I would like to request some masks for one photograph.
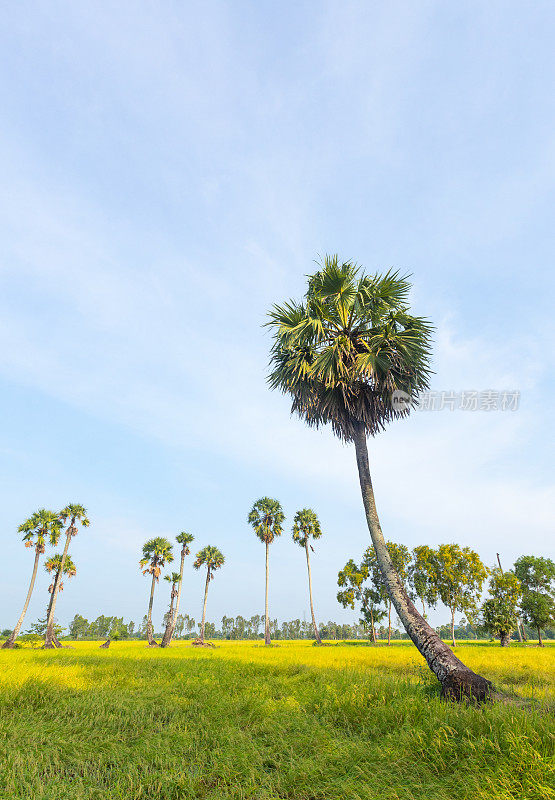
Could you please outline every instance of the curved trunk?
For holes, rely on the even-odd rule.
[[[179,608],[184,568],[185,554],[185,547],[182,547],[181,556],[180,572],[175,609],[171,623],[171,627],[167,625],[161,645],[162,647],[169,646],[171,642],[175,629]]]
[[[483,700],[489,697],[492,689],[491,683],[465,666],[417,611],[408,594],[392,563],[381,528],[376,507],[369,467],[366,437],[363,429],[359,425],[354,438],[362,497],[368,526],[384,582],[399,617],[407,633],[427,662],[429,667],[441,683],[443,696],[455,699],[466,697]]]
[[[19,633],[26,615],[32,594],[37,573],[39,560],[41,553],[35,547],[36,551],[33,570],[31,580],[22,612],[13,631],[7,640],[2,646],[2,649],[9,649],[13,648],[16,639]]]
[[[153,601],[155,586],[155,576],[154,571],[152,575],[152,580],[150,596],[148,609],[147,620],[147,640],[149,646],[158,646],[156,641],[154,640],[153,635],[152,615]]]
[[[452,648],[456,647],[455,634],[454,621],[455,613],[454,609],[451,609],[451,630]]]
[[[523,643],[523,640],[521,628],[521,624],[520,619],[517,618],[517,626],[516,624],[518,638],[520,643]]]
[[[307,562],[308,578],[309,590],[310,608],[311,614],[314,633],[316,641],[318,645],[322,644],[320,636],[318,630],[316,622],[315,617],[313,606],[312,590],[311,577],[311,571],[308,547],[308,538],[305,543],[306,558]]]
[[[208,589],[210,577],[210,570],[208,567],[207,571],[207,575],[206,579],[205,588],[202,618],[200,636],[200,641],[204,644],[205,620],[206,616],[207,596]]]
[[[61,646],[54,634],[54,615],[61,576],[62,576],[72,534],[74,520],[72,519],[66,533],[66,540],[62,556],[60,568],[56,575],[47,617],[47,623],[44,647],[47,648],[61,647]]]
[[[510,643],[510,633],[507,631],[501,631],[500,634],[500,646],[503,647],[508,647]]]
[[[266,549],[265,572],[266,577],[265,580],[265,645],[270,645],[271,641],[270,634],[269,620],[268,605],[268,595],[269,573],[269,545],[266,541]]]

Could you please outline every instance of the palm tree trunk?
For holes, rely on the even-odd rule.
[[[271,644],[270,631],[269,621],[268,604],[268,596],[269,574],[269,545],[266,541],[266,549],[265,572],[266,577],[265,580],[265,645],[268,646]]]
[[[390,599],[388,607],[388,646],[392,645],[391,644],[391,610],[392,604]]]
[[[152,575],[152,580],[150,596],[148,609],[147,620],[147,640],[149,646],[158,646],[156,641],[154,640],[153,633],[152,616],[153,602],[155,586],[155,576],[154,571]]]
[[[22,626],[30,601],[32,594],[37,573],[39,561],[41,553],[36,547],[36,551],[33,571],[28,591],[22,612],[14,629],[7,641],[2,645],[2,649],[9,649],[13,648],[16,639]]]
[[[308,544],[308,538],[305,543],[306,558],[307,562],[308,578],[309,590],[310,606],[313,628],[316,641],[318,645],[322,644],[320,636],[318,630],[316,622],[315,617],[313,606],[312,588],[311,579],[311,570],[309,557]]]
[[[354,440],[362,497],[368,526],[379,566],[390,597],[407,633],[427,662],[429,667],[441,683],[443,696],[459,700],[463,696],[484,700],[490,695],[492,688],[491,683],[465,666],[417,611],[408,594],[392,563],[381,528],[376,507],[369,467],[368,454],[365,431],[362,426],[358,426]]]
[[[454,609],[451,609],[451,630],[452,648],[456,647],[455,634],[454,621],[455,613]]]
[[[54,634],[53,626],[54,624],[54,615],[61,576],[62,576],[72,534],[73,524],[73,519],[67,529],[65,546],[62,556],[60,568],[55,577],[53,589],[49,606],[49,611],[47,617],[47,623],[44,648],[53,648],[57,646],[61,646]]]
[[[181,555],[180,574],[175,609],[171,623],[171,627],[169,630],[167,625],[161,645],[163,647],[170,645],[174,632],[177,618],[179,610],[181,590],[182,586],[184,568],[185,554],[185,547],[182,547]]]
[[[207,575],[206,579],[205,588],[202,618],[200,636],[200,640],[204,645],[205,620],[206,616],[207,596],[208,589],[210,577],[210,570],[208,567],[207,571]]]

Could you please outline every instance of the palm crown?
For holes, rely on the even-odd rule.
[[[23,539],[26,547],[35,547],[39,552],[44,553],[47,538],[52,546],[57,545],[62,530],[63,524],[59,516],[54,512],[44,509],[40,509],[18,527],[18,532],[24,533]]]
[[[45,569],[48,573],[60,571],[62,563],[62,554],[55,554],[47,559],[44,565]],[[63,574],[72,577],[76,575],[76,568],[74,563],[69,555],[66,555],[64,563]]]
[[[173,561],[172,545],[168,540],[163,537],[156,537],[144,543],[143,550],[143,557],[140,562],[140,566],[143,567],[143,574],[151,573],[158,581],[162,568],[165,564]]]
[[[258,538],[267,544],[271,543],[275,537],[281,535],[283,523],[285,518],[281,505],[277,500],[268,497],[264,497],[255,502],[248,516],[248,523],[251,524]]]
[[[165,580],[172,584],[178,583],[180,579],[180,573],[176,572],[171,573],[164,576],[164,580]]]
[[[60,517],[64,524],[69,518],[70,522],[70,529],[73,536],[78,532],[75,526],[75,522],[79,522],[84,527],[89,527],[90,522],[87,516],[87,512],[84,506],[80,504],[68,504],[60,513]]]
[[[302,509],[295,514],[292,532],[292,537],[294,541],[298,543],[301,547],[305,547],[310,538],[315,539],[319,539],[322,534],[320,523],[316,513],[311,509]]]
[[[195,539],[193,535],[183,531],[177,535],[176,540],[178,543],[182,545],[182,549],[187,556],[190,552],[188,545]]]
[[[268,324],[274,331],[269,385],[293,395],[292,410],[314,427],[330,423],[336,435],[347,441],[354,439],[355,429],[361,425],[368,434],[373,435],[382,430],[390,419],[406,416],[417,400],[417,394],[429,386],[430,339],[432,327],[426,319],[410,315],[406,302],[410,287],[408,279],[396,272],[367,276],[352,262],[339,263],[337,256],[326,256],[321,269],[310,278],[304,302],[291,301],[271,308]],[[400,404],[395,402],[394,392],[402,392]]]
[[[214,546],[205,546],[202,550],[197,553],[193,567],[198,570],[203,565],[208,568],[209,577],[212,578],[213,571],[222,567],[225,561],[224,556],[218,548]]]

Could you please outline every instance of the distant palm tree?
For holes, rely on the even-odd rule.
[[[185,556],[190,554],[189,544],[194,540],[193,535],[182,531],[176,538],[177,542],[182,545],[181,550],[181,557],[180,572],[178,573],[177,594],[175,609],[168,620],[161,644],[162,647],[169,646],[171,642],[176,625],[177,618],[179,610],[181,592],[183,577]],[[173,585],[172,587],[172,598],[173,596]]]
[[[269,546],[273,541],[275,537],[281,535],[285,517],[279,501],[268,497],[264,497],[255,502],[248,516],[248,523],[251,524],[258,538],[265,543],[266,549],[265,572],[266,577],[265,586],[265,645],[270,645],[271,641],[268,607],[269,563]]]
[[[54,589],[57,585],[58,592],[63,591],[63,575],[70,579],[76,575],[76,568],[70,555],[67,553],[64,561],[62,554],[55,554],[47,559],[45,563],[45,569],[49,574],[54,573],[53,580],[48,589],[50,596],[47,612],[47,620],[50,615],[54,597]],[[58,641],[56,634],[53,631],[53,640],[55,645],[60,647],[62,646]]]
[[[143,570],[143,574],[150,574],[152,578],[150,595],[147,618],[147,638],[149,646],[153,647],[158,645],[153,636],[152,613],[155,585],[159,578],[161,571],[165,564],[173,562],[172,546],[170,542],[163,537],[155,537],[144,544],[142,551],[144,556],[140,561],[140,565]]]
[[[201,643],[204,643],[205,622],[206,615],[207,595],[209,583],[214,576],[214,571],[223,566],[225,559],[223,555],[219,549],[213,546],[207,546],[197,553],[196,559],[193,565],[197,570],[203,565],[207,567],[202,619],[199,639]]]
[[[54,582],[47,618],[47,623],[44,648],[62,647],[55,636],[53,624],[54,615],[59,587],[60,576],[65,573],[64,567],[67,556],[70,543],[73,536],[77,535],[78,530],[77,526],[79,523],[83,527],[88,527],[90,523],[84,506],[80,504],[68,504],[60,513],[60,518],[64,524],[69,520],[68,526],[66,529],[66,540],[63,553],[61,557],[61,568],[57,573]]]
[[[309,590],[310,608],[314,633],[316,641],[318,645],[322,644],[315,618],[313,604],[311,574],[309,551],[309,546],[312,551],[312,545],[309,545],[309,539],[319,539],[322,534],[320,523],[316,513],[311,509],[306,508],[297,512],[294,518],[294,523],[292,531],[292,537],[295,542],[305,549],[307,565]]]
[[[394,271],[369,277],[351,262],[340,263],[337,256],[326,256],[320,270],[310,277],[303,302],[290,301],[271,309],[268,324],[274,332],[270,386],[292,395],[292,411],[302,417],[309,426],[319,427],[329,423],[338,437],[355,445],[361,491],[368,527],[387,591],[407,632],[440,682],[444,696],[459,698],[463,695],[483,700],[491,693],[491,683],[465,666],[417,611],[392,563],[379,522],[368,461],[367,438],[383,430],[389,421],[407,416],[418,401],[419,393],[429,388],[432,325],[425,319],[411,315],[407,302],[411,282]]]
[[[58,542],[62,527],[62,523],[59,516],[54,512],[44,509],[40,509],[18,527],[18,532],[24,534],[23,539],[27,548],[35,547],[35,555],[33,571],[27,595],[23,609],[18,621],[11,635],[2,647],[7,648],[13,648],[16,639],[23,623],[29,604],[33,590],[38,568],[40,557],[45,551],[46,539],[54,547]]]
[[[163,638],[160,646],[166,646],[164,640],[166,633],[170,627],[173,619],[174,605],[175,599],[177,595],[177,585],[180,577],[178,572],[173,572],[164,576],[164,580],[171,584],[170,595],[170,605],[169,609],[164,616],[165,630]]]

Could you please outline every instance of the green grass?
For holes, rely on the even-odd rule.
[[[511,704],[476,708],[443,703],[417,651],[409,643],[383,647],[313,647],[307,642],[282,642],[271,650],[253,642],[223,642],[212,650],[198,650],[181,641],[168,650],[149,650],[142,642],[116,643],[108,650],[99,650],[98,643],[77,643],[73,650],[49,651],[25,649],[0,653],[0,797],[33,800],[129,799],[228,798],[323,800],[496,800],[554,798],[554,718],[548,704],[553,702],[555,682],[555,648],[459,646],[458,656],[506,690],[533,700],[527,710]]]

